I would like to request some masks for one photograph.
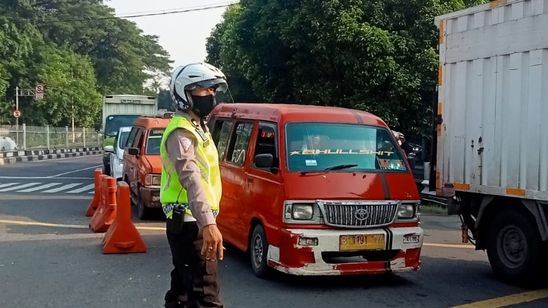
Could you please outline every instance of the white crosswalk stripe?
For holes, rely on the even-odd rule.
[[[3,184],[0,184],[0,188],[11,186],[19,184],[20,183],[7,183]]]
[[[71,183],[53,182],[35,182],[29,183],[11,182],[9,183],[0,183],[0,193],[6,192],[15,193],[44,193],[51,194],[55,193],[74,194],[84,193],[93,194],[95,186],[94,183],[89,184],[84,182]]]
[[[89,190],[94,189],[94,184],[90,184],[81,188],[69,191],[67,193],[73,194],[76,193],[81,193]]]
[[[49,187],[55,186],[60,184],[62,183],[48,183],[43,185],[37,186],[30,188],[22,190],[17,190],[17,192],[31,192],[36,191],[42,189],[51,188]]]
[[[29,187],[36,185],[40,185],[42,183],[38,182],[32,182],[34,183],[29,183],[13,187],[13,186],[11,187],[0,189],[0,192],[3,192],[12,191],[24,188]]]
[[[76,186],[78,186],[82,184],[83,183],[71,183],[69,184],[63,185],[63,186],[52,189],[46,190],[45,189],[44,193],[53,193],[67,190]]]

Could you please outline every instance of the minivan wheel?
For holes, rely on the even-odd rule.
[[[138,218],[142,220],[145,220],[149,218],[149,215],[150,209],[146,207],[142,199],[139,194],[137,201],[137,210]]]
[[[249,249],[252,270],[257,277],[263,278],[267,276],[269,269],[267,265],[268,245],[264,229],[261,224],[257,224],[254,228],[252,234],[250,238]]]

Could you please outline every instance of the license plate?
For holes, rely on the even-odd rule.
[[[344,235],[340,236],[340,240],[339,247],[341,251],[358,250],[383,250],[385,247],[385,234],[372,234],[370,235]]]

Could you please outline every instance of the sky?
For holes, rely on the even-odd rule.
[[[175,67],[193,62],[200,62],[205,60],[207,54],[205,49],[206,39],[217,24],[222,21],[222,15],[227,7],[207,10],[155,16],[134,18],[129,19],[137,24],[146,34],[158,36],[160,45],[168,51],[173,61],[172,66]],[[104,3],[109,6],[114,8],[117,16],[128,15],[139,13],[147,13],[187,9],[233,3],[238,2],[233,0],[115,0],[105,0]]]

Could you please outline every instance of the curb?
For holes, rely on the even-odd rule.
[[[77,148],[67,149],[45,150],[28,150],[22,151],[0,152],[0,165],[11,164],[19,162],[37,161],[44,160],[74,157],[89,155],[94,155],[103,153],[101,148],[97,147],[93,147],[89,148]]]

